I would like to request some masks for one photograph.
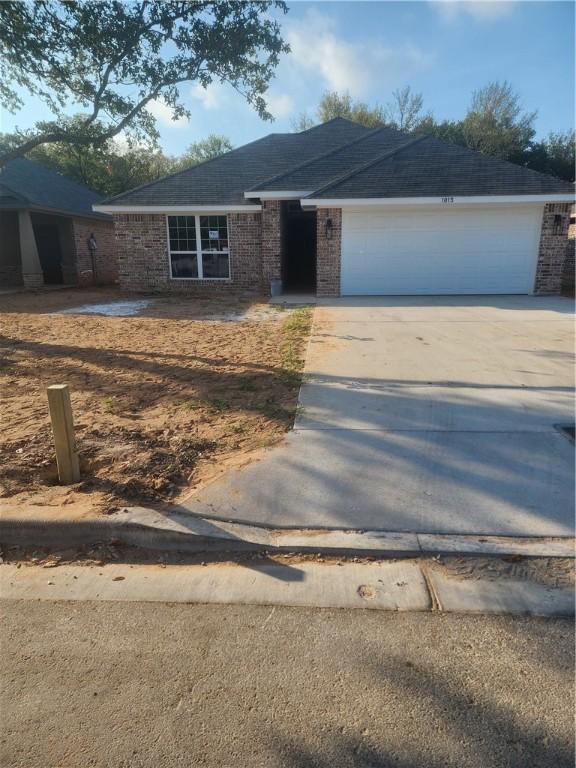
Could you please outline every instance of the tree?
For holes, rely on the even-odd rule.
[[[193,166],[231,150],[233,146],[227,137],[212,134],[205,139],[193,144],[179,157],[172,157],[164,154],[158,146],[151,143],[144,145],[133,146],[121,144],[113,139],[95,147],[63,143],[46,144],[37,147],[28,153],[29,158],[42,164],[81,184],[85,185],[106,197],[112,196],[179,170]],[[0,152],[10,138],[0,134]]]
[[[393,92],[393,99],[385,108],[378,104],[371,106],[364,102],[353,100],[349,92],[340,93],[336,92],[325,92],[318,105],[316,113],[319,123],[338,117],[342,117],[353,121],[370,128],[386,126],[409,132],[414,131],[423,119],[432,119],[430,115],[422,115],[423,98],[421,94],[413,94],[409,85],[404,88]],[[308,129],[316,123],[306,113],[302,113],[293,123],[294,130],[299,131]]]
[[[233,147],[229,139],[223,135],[211,134],[205,139],[191,144],[180,157],[177,162],[177,166],[181,168],[191,167],[198,164],[214,158],[232,150]]]
[[[385,113],[383,108],[378,105],[371,107],[366,103],[353,100],[349,92],[339,93],[335,91],[331,92],[327,91],[323,94],[316,111],[317,123],[304,112],[293,122],[293,129],[297,131],[307,130],[315,124],[324,122],[339,117],[348,119],[370,128],[382,126],[385,122]]]
[[[574,131],[551,133],[543,140],[533,144],[526,154],[525,163],[528,167],[541,172],[548,173],[569,181],[575,181],[575,157],[576,135]]]
[[[146,107],[158,99],[169,108],[174,119],[190,115],[180,96],[180,85],[194,81],[205,87],[215,80],[228,83],[242,94],[262,118],[271,119],[264,96],[280,55],[290,50],[281,37],[279,24],[266,13],[272,8],[288,11],[283,0],[234,0],[165,2],[161,0],[79,2],[48,0],[0,3],[0,102],[13,113],[24,104],[18,87],[41,99],[52,114],[52,119],[38,121],[33,129],[15,132],[9,148],[0,156],[0,165],[43,144],[63,142],[87,146],[101,145],[121,132],[128,132],[136,138],[158,137],[154,119]],[[71,105],[80,105],[85,112],[81,121],[74,121],[67,117]]]
[[[430,114],[425,116],[422,114],[423,104],[423,96],[419,93],[412,93],[410,86],[405,86],[404,88],[395,90],[392,95],[393,99],[386,107],[387,122],[390,126],[406,132],[411,132],[417,129],[424,119],[433,120]]]
[[[311,129],[316,123],[306,112],[302,112],[299,116],[292,121],[292,128],[294,132],[300,132]]]
[[[463,132],[468,147],[503,159],[521,162],[524,154],[528,149],[535,134],[534,123],[537,113],[524,113],[519,98],[508,82],[491,82],[483,88],[474,92],[470,107],[462,123]]]
[[[320,101],[317,110],[317,115],[320,123],[338,117],[342,117],[359,123],[369,128],[374,128],[382,126],[386,121],[386,116],[383,107],[377,104],[372,107],[365,103],[360,101],[354,101],[348,91],[341,94],[337,92],[325,92]]]

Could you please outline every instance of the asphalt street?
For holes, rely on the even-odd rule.
[[[2,602],[2,737],[0,761],[1,768],[173,768],[177,766],[327,768],[393,766],[397,768],[543,768],[573,767],[573,628],[570,620],[300,608],[149,603],[20,601]]]

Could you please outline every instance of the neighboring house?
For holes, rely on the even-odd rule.
[[[117,280],[117,265],[111,216],[93,211],[92,205],[100,199],[100,195],[35,162],[23,158],[13,160],[0,170],[0,286],[21,286],[34,289],[47,284],[84,285],[94,283],[110,283]]]
[[[301,133],[272,134],[205,163],[145,185],[101,203],[94,209],[114,216],[121,286],[129,290],[183,290],[206,294],[215,289],[269,291],[271,282],[281,280],[284,291],[315,292],[320,296],[415,294],[501,294],[556,293],[560,291],[573,189],[567,182],[426,136],[417,138],[387,128],[369,129],[339,117]]]

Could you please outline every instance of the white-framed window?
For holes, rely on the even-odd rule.
[[[170,274],[172,279],[230,279],[230,269],[227,215],[175,215],[167,217]]]

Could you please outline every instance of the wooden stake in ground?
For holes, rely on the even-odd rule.
[[[47,388],[48,402],[54,438],[59,480],[61,484],[66,485],[80,481],[80,473],[79,462],[75,439],[74,428],[69,389],[67,385],[52,385]]]

